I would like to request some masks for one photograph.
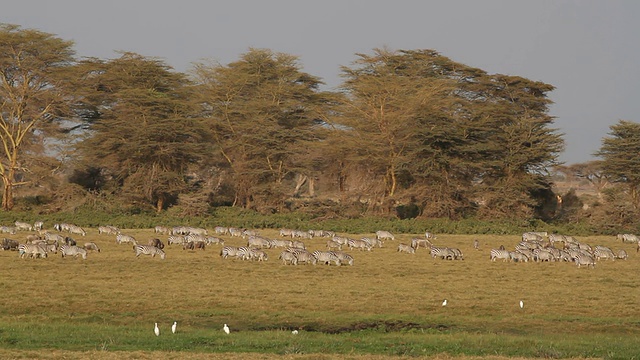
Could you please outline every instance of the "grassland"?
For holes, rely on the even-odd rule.
[[[277,260],[279,249],[266,249],[270,259],[264,263],[221,259],[218,245],[195,251],[166,246],[167,259],[144,257],[136,259],[130,245],[116,245],[114,235],[100,235],[90,228],[86,237],[77,237],[78,242],[95,241],[103,251],[89,254],[88,260],[63,258],[56,254],[46,259],[20,259],[16,252],[0,252],[2,302],[0,306],[0,358],[41,358],[144,359],[149,358],[212,359],[279,358],[302,359],[352,359],[431,356],[437,359],[576,358],[640,359],[640,279],[638,275],[640,260],[632,244],[622,244],[613,237],[580,237],[579,241],[628,250],[629,260],[600,261],[594,269],[578,268],[570,263],[506,263],[489,261],[489,250],[502,244],[511,249],[518,241],[518,236],[493,236],[439,235],[436,244],[460,248],[466,254],[463,261],[433,260],[423,248],[413,255],[396,252],[397,242],[409,242],[414,235],[405,234],[370,252],[353,251],[355,266],[286,266]],[[124,230],[144,242],[154,236],[152,230]],[[323,249],[326,239],[305,240],[309,249]],[[245,245],[244,240],[224,237],[227,245]],[[157,338],[153,333],[153,324],[158,321],[162,334]],[[225,322],[233,329],[229,336],[220,331]],[[266,237],[277,237],[276,230],[261,230]],[[168,331],[174,320],[178,322],[177,335]],[[481,250],[474,250],[472,244],[477,237]],[[12,237],[23,241],[27,232]],[[448,306],[440,306],[446,297]]]

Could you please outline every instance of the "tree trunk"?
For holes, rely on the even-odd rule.
[[[308,178],[308,188],[310,198],[315,196],[315,177],[312,176]]]
[[[9,166],[9,173],[5,176],[2,177],[4,186],[3,185],[2,204],[2,209],[6,211],[12,210],[14,206],[13,185],[13,181],[15,174],[14,166]]]
[[[299,194],[300,189],[304,184],[307,180],[309,178],[305,175],[297,173],[295,176],[295,179],[296,183],[295,188],[293,194],[294,197],[298,196]]]
[[[156,208],[157,213],[161,213],[163,209],[164,203],[164,197],[160,196],[157,201]]]

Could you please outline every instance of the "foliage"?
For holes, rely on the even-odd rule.
[[[136,54],[124,53],[120,58],[105,62],[91,59],[80,64],[79,71],[85,74],[84,90],[86,107],[93,109],[87,138],[77,146],[82,152],[82,159],[87,168],[100,168],[98,189],[106,189],[109,183],[130,200],[152,204],[160,212],[180,193],[186,191],[185,176],[189,165],[201,161],[206,157],[208,136],[201,122],[197,118],[197,105],[192,101],[193,93],[184,75],[170,71],[169,67],[159,60],[145,58]]]
[[[34,30],[24,30],[15,25],[0,24],[0,140],[2,144],[0,155],[0,176],[3,182],[2,199],[2,210],[11,210],[14,205],[14,186],[27,184],[31,181],[43,179],[43,173],[48,174],[56,167],[55,162],[44,155],[50,142],[54,140],[61,125],[61,121],[70,111],[73,95],[65,91],[66,70],[74,61],[71,41],[64,41],[49,34]],[[37,175],[32,179],[27,180],[30,171],[35,171]]]

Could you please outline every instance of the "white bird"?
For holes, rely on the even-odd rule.
[[[155,323],[154,332],[156,336],[159,336],[160,334],[160,330],[157,323]]]
[[[298,334],[298,330],[293,330],[292,333],[293,334],[295,335]]]
[[[175,334],[176,332],[177,326],[177,322],[174,321],[174,322],[171,328],[172,333]]]
[[[447,304],[447,299],[444,299],[443,303],[442,301],[442,306],[446,306]]]
[[[524,304],[522,300],[520,300],[519,305],[521,309],[523,308]]]
[[[230,332],[230,330],[228,326],[226,325],[228,324],[224,324],[223,331],[227,334],[231,333]]]

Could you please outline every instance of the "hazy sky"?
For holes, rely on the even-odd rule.
[[[55,34],[62,39],[75,41],[77,55],[109,59],[118,57],[116,50],[131,51],[142,55],[162,58],[178,71],[188,71],[193,62],[210,59],[226,64],[236,60],[250,48],[265,48],[298,56],[304,71],[322,78],[330,90],[340,83],[340,65],[350,65],[356,58],[355,53],[371,54],[373,48],[406,49],[433,49],[455,61],[493,73],[516,75],[548,83],[558,88],[549,95],[554,102],[550,112],[556,118],[555,127],[564,134],[567,149],[561,156],[562,161],[573,163],[592,160],[610,126],[622,119],[640,122],[640,40],[640,1],[598,0],[437,0],[433,1],[329,0],[318,1],[290,0],[215,1],[123,0],[96,1],[92,0],[0,0],[0,21]]]

